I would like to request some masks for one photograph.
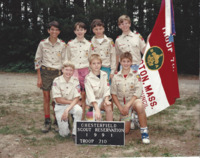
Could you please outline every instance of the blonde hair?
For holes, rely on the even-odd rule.
[[[120,55],[120,62],[125,58],[129,59],[132,63],[132,56],[130,52],[126,52]]]
[[[130,24],[131,22],[131,20],[129,16],[127,15],[123,15],[119,17],[118,20],[118,25],[119,25],[125,21],[126,19]]]
[[[102,58],[101,60],[100,55],[96,54],[92,54],[89,58],[89,60],[88,58],[90,65],[91,63],[94,59],[100,60],[101,64],[102,62]]]
[[[62,68],[69,67],[70,67],[74,70],[75,69],[75,65],[69,61],[65,61],[63,64]]]

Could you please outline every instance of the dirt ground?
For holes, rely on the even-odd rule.
[[[150,145],[142,145],[140,138],[140,130],[132,130],[126,137],[126,145],[122,147],[114,146],[92,146],[82,145],[84,146],[75,145],[70,137],[62,139],[59,135],[52,130],[52,131],[46,134],[41,133],[40,129],[43,123],[42,91],[36,87],[37,79],[36,74],[25,74],[0,72],[0,152],[0,158],[13,157],[11,158],[53,157],[63,158],[82,157],[152,157],[157,156],[161,157],[168,156],[199,156],[200,135],[199,116],[200,112],[199,105],[199,76],[193,76],[179,75],[179,81],[180,99],[178,99],[177,103],[163,113],[162,112],[152,117],[148,118],[151,143]]]

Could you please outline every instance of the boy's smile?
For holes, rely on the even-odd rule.
[[[48,34],[49,32],[50,37],[55,38],[57,38],[60,33],[60,30],[57,28],[53,26],[52,25],[50,29],[48,29]]]

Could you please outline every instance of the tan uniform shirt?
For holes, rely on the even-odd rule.
[[[48,67],[61,70],[63,61],[66,57],[66,51],[65,42],[60,40],[61,39],[57,39],[57,41],[53,46],[52,44],[49,40],[49,38],[45,39],[40,42],[36,52],[35,59],[35,69],[39,69],[42,65]]]
[[[141,60],[141,53],[146,44],[145,43],[144,39],[142,37],[139,33],[135,33],[131,32],[127,35],[125,35],[123,34],[118,37],[115,42],[115,46],[117,55],[119,55],[119,57],[122,53],[129,52],[132,54],[133,60],[132,64],[140,64]]]
[[[88,59],[89,55],[89,51],[91,44],[88,40],[84,39],[83,41],[78,41],[76,37],[74,40],[68,42],[67,46],[67,50],[68,60],[72,62],[75,66],[76,69],[79,69],[89,67],[89,63]]]
[[[91,41],[92,45],[91,44],[90,54],[99,54],[102,60],[102,66],[105,67],[110,67],[111,69],[111,74],[114,74],[116,67],[116,58],[115,47],[114,43],[112,39],[107,37],[108,36],[104,35],[104,38],[102,42],[100,44],[99,42],[95,37],[95,36],[93,37]]]
[[[66,99],[68,100],[72,100],[77,97],[80,97],[80,87],[78,79],[72,76],[68,82],[64,79],[63,75],[60,76],[54,79],[52,87],[52,94],[54,99],[57,98],[61,97]]]
[[[102,71],[100,71],[100,78],[99,78],[91,72],[86,76],[85,81],[85,87],[87,99],[89,103],[90,106],[91,104],[91,103],[96,101],[96,99],[98,99],[103,98],[103,99],[107,96],[111,97],[110,96],[110,86],[107,78],[107,73]]]
[[[116,95],[118,99],[123,106],[125,97],[126,102],[130,101],[133,96],[137,96],[135,97],[140,98],[142,93],[142,86],[140,77],[138,73],[134,73],[131,69],[130,71],[126,78],[124,76],[122,73],[122,71],[120,71],[116,74],[114,76],[112,81],[111,90],[111,94],[112,94]]]

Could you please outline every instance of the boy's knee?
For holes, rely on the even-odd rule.
[[[82,115],[83,111],[81,107],[80,106],[76,106],[78,107],[75,109],[75,115]]]

